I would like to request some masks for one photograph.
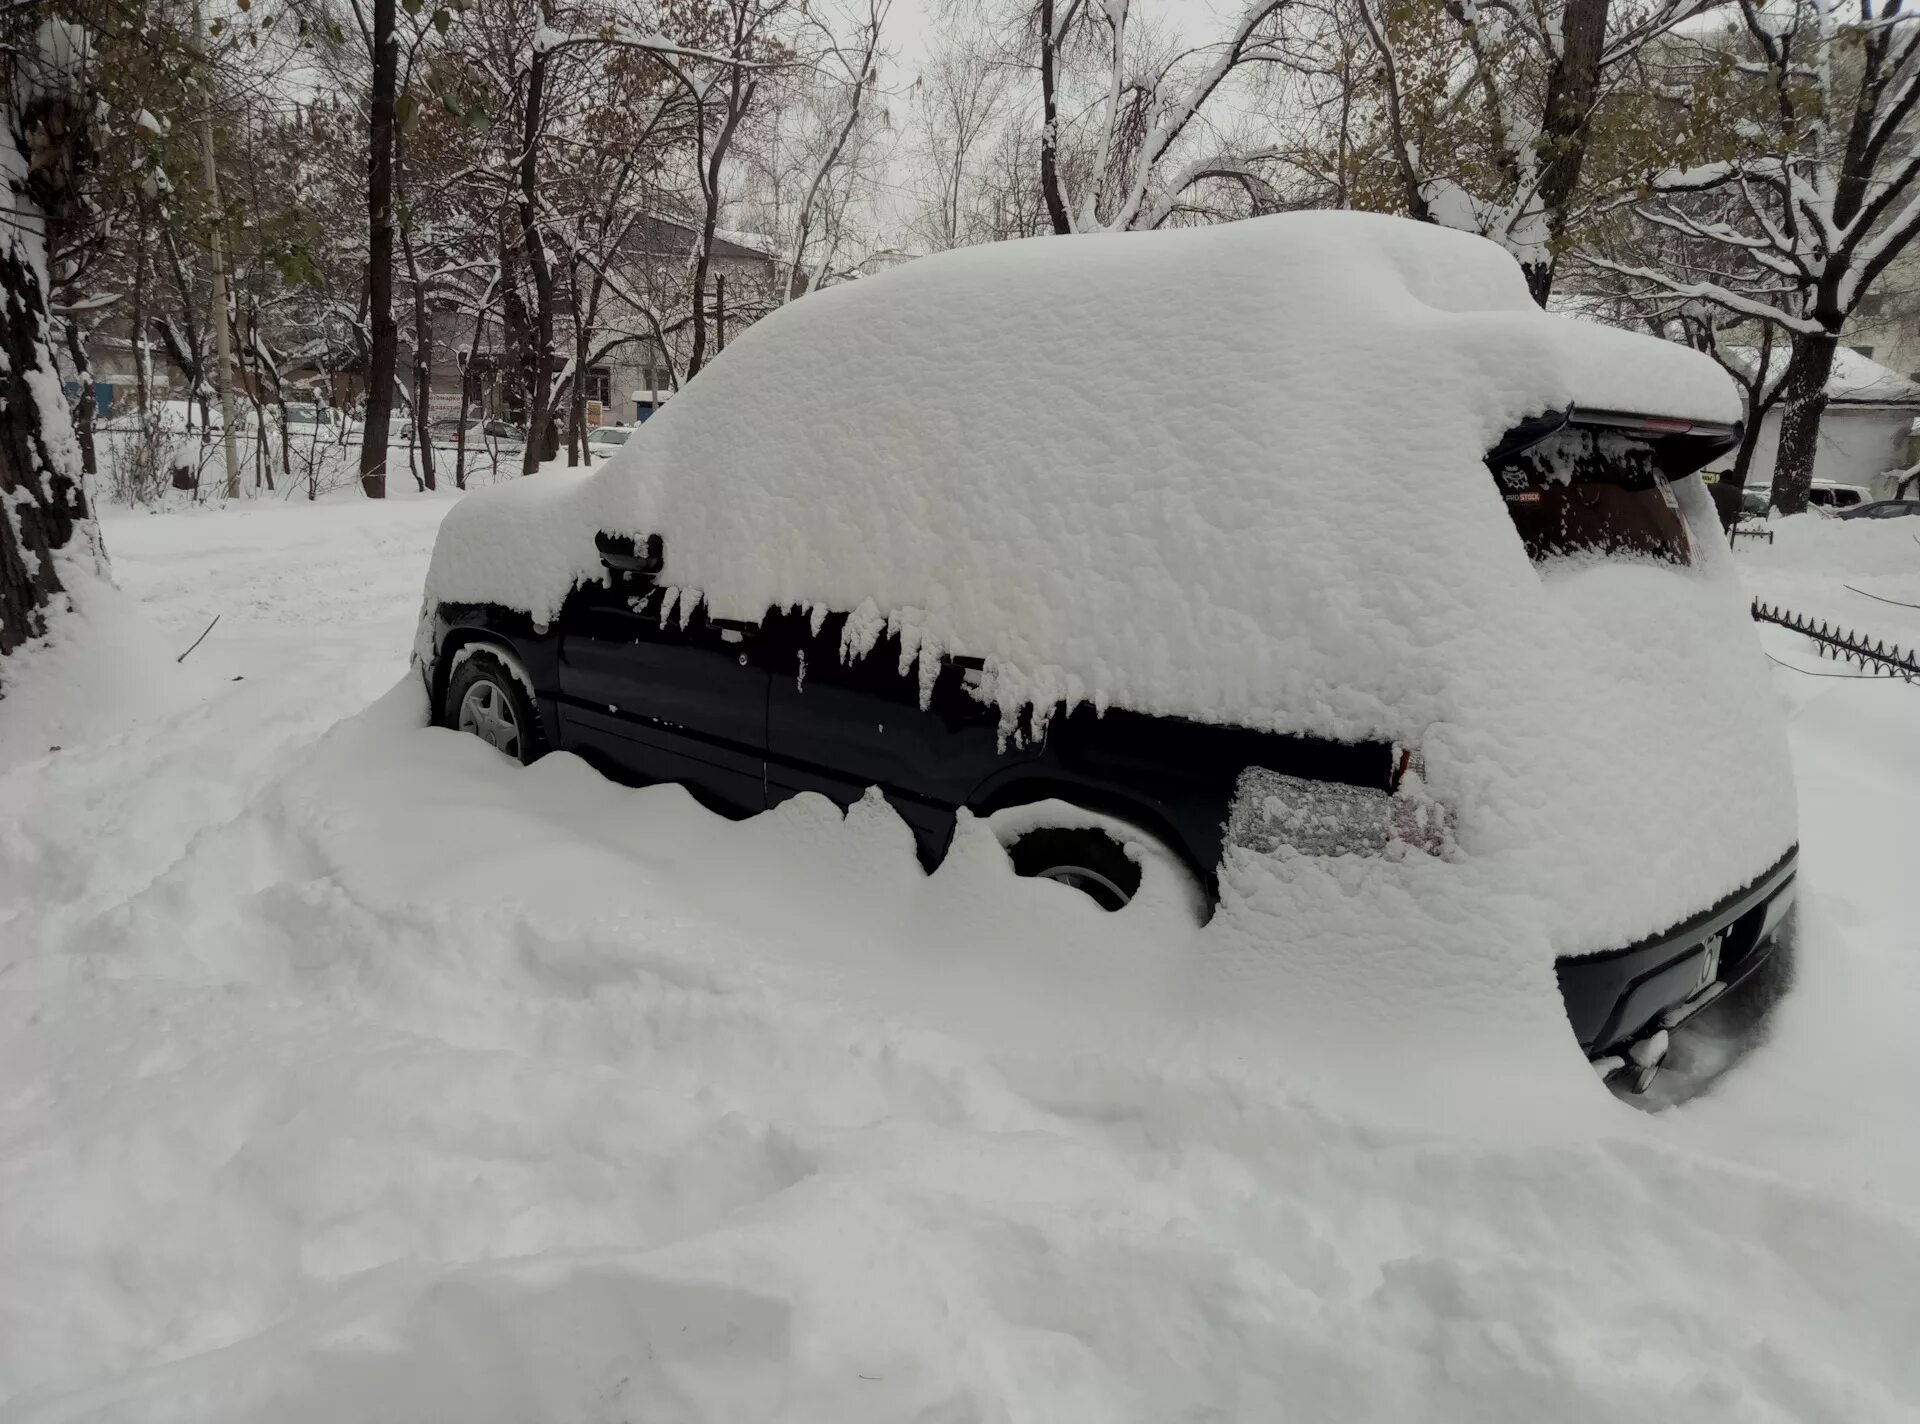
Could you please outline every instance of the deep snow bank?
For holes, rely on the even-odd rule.
[[[423,728],[414,682],[323,736],[401,675],[433,506],[409,501],[131,521],[108,530],[125,580],[174,649],[230,610],[187,665],[207,700],[1,774],[0,875],[0,1417],[10,1421],[789,1421],[1270,1419],[1903,1421],[1920,1406],[1911,1023],[1920,1009],[1899,861],[1920,759],[1897,685],[1805,680],[1823,715],[1800,720],[1816,927],[1781,1033],[1711,1097],[1651,1121],[1609,1099],[1547,1022],[1487,1025],[1451,957],[1420,954],[1424,925],[1400,924],[1407,978],[1317,1024],[1336,987],[1327,977],[1242,997],[1224,945],[1202,963],[1162,918],[1103,915],[1063,888],[1017,879],[977,836],[934,878],[922,876],[898,820],[871,805],[846,818],[811,800],[740,825],[716,821],[671,788],[626,792],[564,755],[522,770],[473,740]],[[1396,949],[1388,916],[1357,944],[1349,971],[1361,988]],[[1304,897],[1331,917],[1368,872],[1356,864]],[[1370,1005],[1426,1003],[1418,1033]],[[1245,940],[1244,979],[1286,946]],[[1442,1030],[1478,1037],[1440,1057]]]
[[[8,1105],[4,1196],[32,1208],[0,1217],[0,1366],[45,1388],[0,1411],[7,1420],[743,1420],[1361,1418],[1608,1420],[1658,1410],[1710,1418],[1896,1420],[1920,1391],[1908,1342],[1920,1240],[1883,1210],[1716,1159],[1610,1099],[1585,1070],[1553,1074],[1531,1025],[1489,1030],[1448,971],[1423,984],[1426,1025],[1356,1016],[1310,981],[1291,1000],[1217,979],[1164,918],[1104,915],[1061,887],[1015,879],[991,841],[974,834],[935,877],[918,871],[904,826],[879,805],[844,817],[810,797],[743,825],[717,821],[672,787],[630,793],[562,755],[523,771],[470,739],[423,728],[412,682],[308,749],[237,814],[194,835],[168,867],[97,916],[29,908],[39,954],[8,974],[15,1013],[0,1064],[32,1091]],[[1386,940],[1355,945],[1363,967],[1392,951]],[[1328,914],[1357,885],[1322,885]],[[170,743],[221,733],[174,726]]]

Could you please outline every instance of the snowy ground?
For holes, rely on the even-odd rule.
[[[1919,962],[1910,851],[1920,827],[1920,688],[1839,676],[1789,633],[1768,630],[1800,775],[1804,884],[1793,984],[1767,1015],[1724,1016],[1685,1051],[1661,1112],[1630,1109],[1575,1072],[1553,1080],[1558,1121],[1498,1077],[1440,1104],[1419,1089],[1441,1066],[1392,1055],[1364,1086],[1314,1073],[1326,1056],[1225,1017],[1150,1025],[1110,981],[1151,976],[1091,906],[966,855],[926,882],[889,816],[800,806],[734,826],[670,789],[623,791],[564,756],[521,770],[475,741],[428,729],[404,664],[429,545],[447,499],[341,500],[109,518],[104,533],[124,595],[90,607],[89,711],[22,692],[0,740],[0,1391],[0,1419],[720,1420],[1623,1419],[1896,1421],[1920,1411]],[[1920,547],[1892,526],[1797,521],[1741,562],[1763,595],[1910,646],[1919,634]],[[41,673],[79,669],[54,648]]]

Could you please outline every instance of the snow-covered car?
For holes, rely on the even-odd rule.
[[[1797,834],[1784,737],[1699,469],[1736,444],[1740,403],[1716,364],[1675,344],[1541,313],[1510,258],[1478,237],[1356,214],[1294,214],[1193,231],[1033,240],[943,254],[791,303],[747,332],[604,466],[468,495],[439,530],[415,650],[435,718],[524,760],[565,748],[624,782],[675,781],[731,816],[815,791],[846,807],[877,786],[937,867],[962,815],[988,818],[1018,872],[1072,884],[1109,909],[1126,905],[1150,856],[1185,867],[1200,903],[1253,903],[1258,876],[1328,861],[1369,862],[1374,895],[1469,916],[1498,896],[1527,895],[1533,974],[1553,969],[1579,1044],[1603,1071],[1650,1078],[1670,1031],[1761,963],[1792,900]],[[1339,916],[1280,925],[1337,963],[1361,952]]]
[[[456,447],[462,443],[463,425],[458,416],[435,418],[429,425],[430,439],[435,446]],[[469,449],[478,449],[483,442],[483,430],[482,421],[475,420],[464,423],[464,442]]]
[[[1849,520],[1858,519],[1885,519],[1920,516],[1920,500],[1902,499],[1891,499],[1878,501],[1853,507],[1837,513],[1836,518]]]
[[[1857,507],[1870,499],[1870,492],[1864,487],[1823,480],[1813,480],[1808,492],[1808,506],[1823,512],[1832,513]]]
[[[617,427],[602,427],[594,431],[589,438],[589,443],[598,453],[608,453],[624,445],[634,432],[631,428]]]
[[[310,402],[289,401],[286,405],[285,423],[291,433],[310,433],[316,430],[333,430],[338,423],[336,414],[333,409]]]

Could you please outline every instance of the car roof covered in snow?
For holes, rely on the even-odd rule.
[[[804,298],[747,330],[582,491],[547,475],[502,497],[523,507],[500,527],[517,545],[464,559],[460,547],[491,501],[474,501],[450,520],[432,574],[440,598],[499,602],[550,619],[575,581],[600,578],[595,530],[667,536],[667,577],[742,618],[794,602],[852,611],[867,602],[917,642],[996,657],[1007,706],[1091,697],[1158,711],[1265,721],[1279,703],[1322,708],[1321,721],[1354,734],[1381,731],[1381,701],[1358,691],[1349,618],[1423,621],[1400,601],[1430,602],[1460,562],[1505,556],[1513,577],[1532,577],[1480,462],[1499,436],[1523,418],[1572,405],[1719,421],[1738,419],[1737,392],[1715,362],[1668,342],[1541,313],[1511,258],[1488,241],[1419,223],[1355,213],[1304,213],[1196,230],[1019,241],[951,252]],[[1303,622],[1304,609],[1349,610]]]

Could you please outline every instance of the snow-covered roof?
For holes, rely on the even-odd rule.
[[[738,248],[746,249],[757,255],[771,256],[779,245],[768,235],[751,231],[716,228],[715,237]]]
[[[1832,371],[1827,387],[1828,401],[1844,403],[1920,404],[1920,384],[1900,375],[1869,357],[1844,346],[1836,349]]]
[[[1424,745],[1436,792],[1490,816],[1467,834],[1526,843],[1530,881],[1579,901],[1581,949],[1627,944],[1761,871],[1793,837],[1778,778],[1743,771],[1784,753],[1754,641],[1714,540],[1703,539],[1699,570],[1616,564],[1544,578],[1527,559],[1483,458],[1518,420],[1572,404],[1704,420],[1738,420],[1738,390],[1714,361],[1672,343],[1541,313],[1511,257],[1486,239],[1395,218],[1306,212],[1191,230],[1033,239],[943,253],[794,301],[748,329],[595,475],[546,475],[469,495],[445,520],[428,579],[431,601],[500,603],[551,620],[574,584],[603,578],[594,533],[664,536],[666,581],[725,617],[756,620],[773,604],[849,610],[855,656],[891,624],[925,680],[949,648],[985,659],[1002,717],[1079,701],[1289,732]],[[1735,763],[1653,728],[1752,726]],[[1587,892],[1603,862],[1636,894]]]
[[[1832,369],[1827,385],[1827,397],[1831,404],[1852,404],[1920,405],[1920,385],[1851,348],[1840,346],[1835,349]],[[1721,347],[1721,354],[1731,365],[1750,375],[1758,367],[1760,356],[1758,347]],[[1776,382],[1784,376],[1791,352],[1784,342],[1770,348],[1767,364],[1768,382]]]

